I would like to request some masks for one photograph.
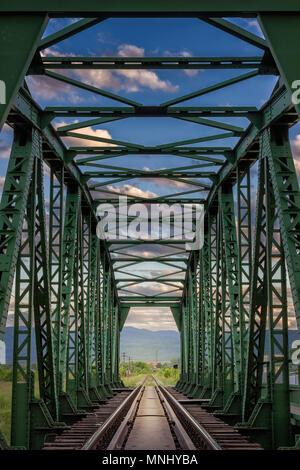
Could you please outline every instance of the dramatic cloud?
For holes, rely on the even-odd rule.
[[[101,188],[102,189],[107,189],[107,190],[115,192],[115,193],[124,194],[136,197],[149,198],[157,197],[157,194],[152,192],[148,190],[144,191],[137,187],[129,184],[124,184],[124,185],[116,187],[111,185],[108,185]],[[130,201],[127,202],[130,203]],[[103,196],[106,197],[108,196]]]
[[[83,101],[79,93],[78,89],[70,85],[61,82],[56,80],[49,77],[34,76],[30,76],[26,78],[27,84],[34,98],[35,99],[39,99],[56,100],[63,103],[67,102],[71,104],[77,104]]]
[[[105,142],[99,142],[92,140],[87,140],[74,137],[62,137],[63,142],[70,146],[86,146],[91,147],[95,146],[99,147],[103,146],[107,147],[114,146],[116,145]],[[95,129],[89,126],[90,127],[86,127],[76,130],[72,131],[75,132],[93,137],[98,137],[108,139],[112,139],[111,134],[107,130],[101,129]],[[67,123],[63,121],[53,123],[56,129],[67,125],[74,124],[80,122],[77,120]]]
[[[62,73],[72,76],[96,87],[113,89],[114,91],[124,90],[128,92],[136,92],[143,88],[149,88],[154,91],[157,90],[168,92],[172,92],[177,91],[179,87],[166,80],[161,80],[155,72],[147,70],[76,70],[69,72],[63,71]],[[37,96],[45,96],[45,93],[50,99],[57,98],[62,101],[66,96],[74,102],[81,98],[74,91],[74,87],[56,82],[54,87],[53,80],[47,78],[35,77],[30,77],[29,84]],[[145,53],[144,49],[134,45],[128,44],[123,44],[118,47],[118,56],[123,57],[142,57]],[[68,56],[75,57],[74,53],[63,53],[54,47],[45,49],[43,56]]]
[[[125,325],[137,328],[143,328],[148,329],[153,331],[166,330],[177,330],[176,324],[173,317],[169,307],[141,308],[136,307],[130,309]]]

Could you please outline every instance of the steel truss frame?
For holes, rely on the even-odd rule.
[[[287,130],[299,119],[300,106],[291,104],[292,83],[300,74],[294,46],[300,26],[300,10],[297,0],[288,4],[253,1],[246,7],[235,2],[203,2],[187,1],[180,12],[182,17],[196,17],[258,48],[261,54],[254,57],[129,58],[41,57],[40,52],[110,17],[119,16],[163,17],[178,14],[173,2],[165,2],[164,11],[157,1],[138,3],[132,0],[121,6],[112,0],[108,9],[93,0],[65,2],[63,12],[61,2],[15,2],[13,12],[8,1],[3,0],[0,9],[0,78],[8,83],[6,105],[0,105],[0,126],[6,121],[14,130],[14,138],[0,205],[0,339],[3,339],[13,289],[15,291],[13,395],[11,445],[18,448],[37,449],[42,447],[45,435],[61,431],[95,403],[111,395],[112,388],[121,386],[119,374],[120,333],[131,307],[170,306],[181,336],[181,374],[177,388],[190,396],[209,400],[207,407],[269,448],[293,446],[298,431],[299,416],[291,420],[288,348],[287,275],[290,284],[298,331],[300,327],[300,192]],[[131,203],[205,203],[205,235],[203,248],[188,255],[179,241],[152,239],[151,243],[171,251],[151,260],[173,269],[171,274],[150,278],[132,273],[132,267],[149,260],[129,252],[143,243],[140,239],[107,244],[96,237],[96,200],[91,198],[90,189],[106,196],[100,200],[116,205],[118,192],[107,190],[106,185],[137,178],[166,178],[180,183],[189,181],[193,188],[189,191],[148,199],[129,197]],[[155,106],[147,106],[57,73],[54,69],[137,69],[248,69],[233,78]],[[216,129],[218,134],[148,147],[134,143],[88,136],[84,132],[85,127],[131,118],[168,117]],[[48,107],[42,110],[32,99],[26,85],[21,87],[26,74],[39,74],[122,103],[123,107]],[[265,74],[280,76],[269,101],[262,107],[181,107],[180,103]],[[104,164],[100,160],[129,155],[150,154],[194,159],[196,164],[151,172]],[[265,35],[263,39],[221,18],[238,15],[257,17]],[[49,17],[64,15],[83,18],[49,37],[41,39]],[[145,282],[154,282],[171,287],[168,293],[148,296],[129,289]],[[252,206],[251,167],[257,160],[259,165],[254,233],[252,229]],[[43,166],[50,167],[49,227],[46,226]],[[79,117],[88,120],[54,129],[51,123],[57,117]],[[250,123],[246,129],[212,118],[246,117]],[[36,344],[39,399],[35,390],[32,356],[33,340]],[[235,146],[205,146],[208,142],[232,137],[239,138]],[[84,141],[82,146],[66,148],[61,138],[66,136],[76,137]],[[23,41],[16,52],[15,37],[21,29]],[[0,431],[0,447],[9,447]],[[84,140],[95,140],[95,147],[85,146]]]

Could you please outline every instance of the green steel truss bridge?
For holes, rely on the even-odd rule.
[[[181,335],[181,378],[176,387],[196,398],[209,398],[222,417],[245,429],[267,448],[294,447],[300,434],[300,385],[290,380],[291,361],[288,342],[289,315],[293,314],[300,331],[300,194],[289,138],[289,128],[299,121],[300,105],[292,103],[293,82],[300,79],[299,53],[300,5],[298,0],[281,1],[191,0],[182,1],[90,0],[14,1],[0,0],[0,78],[6,85],[6,104],[0,104],[0,127],[6,122],[15,131],[0,206],[0,340],[4,337],[8,313],[13,298],[14,310],[14,345],[11,432],[11,444],[1,434],[0,447],[41,449],[45,435],[63,425],[62,414],[76,415],[93,401],[105,397],[113,387],[119,387],[119,346],[120,332],[131,307],[170,307]],[[178,16],[197,18],[259,49],[257,57],[127,57],[47,57],[46,49],[112,17],[169,17]],[[96,233],[98,199],[116,205],[119,192],[106,190],[105,185],[142,177],[164,178],[194,183],[194,190],[148,199],[130,196],[131,203],[204,203],[206,228],[202,250],[186,251],[183,242],[172,240],[149,240],[146,245],[159,245],[159,254],[150,258],[172,273],[153,277],[145,270],[144,276],[135,275],[135,266],[150,260],[135,252],[143,240],[99,241]],[[236,69],[236,76],[156,106],[148,106],[74,79],[63,69],[216,69]],[[217,133],[208,138],[180,141],[152,147],[86,135],[84,127],[131,118],[166,117],[211,127]],[[248,81],[258,75],[277,75],[277,84],[262,107],[187,107],[185,101]],[[42,108],[34,101],[24,80],[27,75],[43,75],[63,83],[111,99],[111,107],[66,106]],[[102,164],[101,159],[146,154],[173,155],[196,160],[194,165],[149,172]],[[223,18],[258,18],[265,40]],[[77,18],[71,25],[47,37],[43,36],[48,20],[54,17]],[[138,286],[154,282],[165,288],[159,294],[145,295]],[[78,123],[55,128],[52,121],[57,117],[86,118]],[[39,393],[35,393],[31,351],[36,343]],[[212,146],[211,141],[237,136],[236,146]],[[50,198],[46,206],[43,173],[46,168],[50,175]],[[228,118],[243,117],[249,119],[246,129],[225,122]],[[64,135],[82,139],[82,146],[67,147],[63,142]],[[251,184],[251,168],[258,166],[257,185]],[[93,147],[85,145],[86,139],[95,141]]]

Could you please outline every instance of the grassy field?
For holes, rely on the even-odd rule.
[[[0,381],[0,427],[8,443],[10,442],[10,430],[11,410],[11,394],[12,382],[6,382]]]
[[[151,374],[154,376],[164,384],[164,385],[169,386],[174,386],[177,382],[179,379],[180,372],[178,369],[177,371],[173,369],[170,376],[165,376],[165,372],[162,370],[156,371]],[[122,378],[124,385],[128,387],[134,387],[145,378],[148,374],[141,374],[137,375],[133,375],[128,377],[127,376]],[[150,382],[149,384],[145,384],[147,385],[151,385]]]
[[[0,381],[0,427],[8,443],[10,443],[11,413],[11,397],[12,381]],[[171,369],[160,369],[156,372],[149,372],[162,382],[165,386],[174,386],[179,378],[179,370]],[[135,387],[150,373],[142,373],[135,375],[123,376],[122,378],[123,382],[126,387]],[[35,385],[35,396],[39,397],[39,389],[37,379],[37,374],[35,374],[36,378]],[[152,380],[148,380],[145,385],[153,385]]]
[[[156,373],[152,374],[166,386],[175,386],[178,380],[179,380],[180,372],[178,369],[171,369],[170,374],[170,375],[163,370],[161,369],[157,371],[154,372]]]

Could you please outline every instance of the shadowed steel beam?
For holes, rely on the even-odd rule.
[[[298,0],[290,0],[284,3],[280,0],[274,0],[271,4],[269,0],[252,0],[251,3],[242,3],[238,0],[231,0],[225,3],[223,0],[202,0],[200,4],[198,0],[186,0],[184,3],[171,0],[164,0],[163,5],[161,0],[148,0],[141,3],[136,0],[129,0],[125,3],[118,0],[112,0],[108,3],[103,2],[100,5],[98,0],[88,0],[84,2],[81,0],[66,0],[62,3],[61,0],[48,0],[41,3],[36,0],[28,0],[25,2],[22,0],[15,0],[13,3],[9,0],[2,0],[1,4],[0,11],[5,13],[18,11],[26,13],[41,12],[48,13],[52,16],[83,17],[87,17],[96,16],[102,14],[113,17],[128,16],[149,17],[149,15],[156,17],[178,17],[179,13],[181,17],[198,17],[203,15],[213,17],[221,17],[225,16],[230,17],[240,16],[255,17],[257,13],[261,12],[274,13],[291,13],[300,12],[300,8]]]
[[[192,93],[185,95],[163,103],[160,106],[164,107],[173,105],[193,98],[198,97],[203,95],[226,87],[235,84],[253,77],[259,74],[259,70],[255,70],[245,74],[223,81]]]
[[[70,106],[45,107],[45,113],[51,113],[55,117],[93,117],[97,116],[98,118],[119,117],[190,117],[199,117],[203,116],[208,117],[247,117],[249,113],[259,113],[256,107],[250,106],[207,106],[173,107],[163,108],[159,106],[119,107],[88,107],[82,106],[78,107]]]
[[[60,134],[77,129],[81,129],[87,127],[104,124],[105,123],[114,121],[122,119],[122,117],[101,117],[99,118],[98,118],[86,121],[82,121],[78,123],[75,123],[57,128],[57,132]]]
[[[38,48],[38,50],[42,50],[50,47],[55,44],[83,31],[94,25],[98,24],[98,23],[103,21],[107,18],[86,18],[88,19],[83,19],[76,22],[42,39]]]
[[[66,76],[55,73],[56,72],[45,71],[45,76],[47,76],[54,79],[77,87],[106,97],[129,105],[137,106],[141,105],[138,103],[133,101],[112,93],[106,91],[98,88],[70,78]]]
[[[262,13],[259,17],[259,22],[270,46],[272,53],[285,84],[291,95],[296,89],[299,89],[300,72],[299,57],[299,50],[296,46],[299,42],[300,14],[296,15],[279,16],[274,14],[269,16]],[[300,106],[299,102],[295,102],[295,108],[300,116]],[[293,85],[294,81],[298,81],[295,88]]]
[[[264,50],[268,50],[268,45],[266,41],[258,36],[226,20],[219,18],[200,18],[201,20],[222,30],[236,37],[253,45],[254,46]]]
[[[68,57],[63,56],[59,57],[54,57],[42,57],[42,63],[45,69],[101,69],[173,69],[195,70],[200,69],[240,69],[244,68],[248,69],[264,67],[262,64],[262,57],[257,56],[255,57],[152,57],[84,57],[80,56],[76,57],[72,56]]]
[[[121,145],[129,148],[129,149],[133,148],[134,149],[142,149],[145,147],[144,146],[127,142],[99,137],[73,132],[63,132],[61,131],[60,133],[65,136],[68,137],[73,137],[81,139],[89,140],[108,143],[115,145]]]
[[[236,127],[234,132],[225,133],[208,136],[185,140],[183,141],[174,142],[157,146],[157,148],[169,150],[171,152],[176,147],[184,145],[197,143],[202,142],[227,138],[234,137],[239,133],[243,132],[243,128],[238,128]],[[215,127],[219,127],[217,126],[212,126]],[[199,122],[199,124],[203,124],[201,123]]]
[[[16,15],[15,13],[12,15],[1,15],[0,18],[0,79],[5,85],[5,104],[0,98],[0,131],[4,123],[29,66],[41,37],[47,25],[48,19],[46,14],[30,16]],[[22,31],[22,40],[19,42],[20,31]]]
[[[190,122],[201,124],[205,126],[231,131],[235,134],[233,135],[238,135],[244,132],[244,129],[230,124],[214,121],[213,121],[206,119],[194,117],[182,117],[178,116],[177,119],[181,119]],[[226,133],[222,135],[226,136]],[[227,136],[230,137],[229,133]]]

